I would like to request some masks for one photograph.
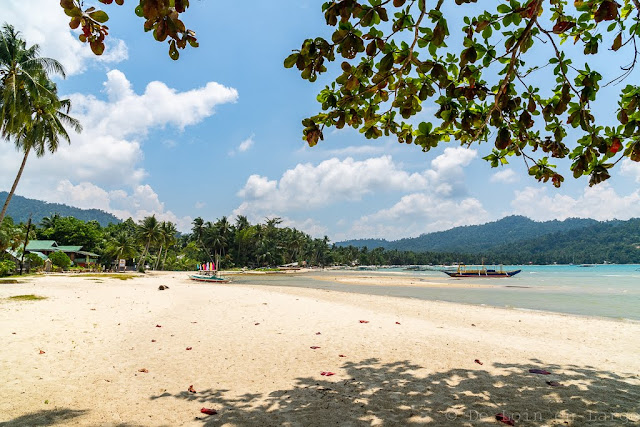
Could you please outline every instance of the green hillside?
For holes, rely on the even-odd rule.
[[[355,240],[337,243],[338,246],[351,246],[362,247],[367,246],[370,250],[378,247],[403,251],[424,252],[431,251],[440,252],[481,253],[493,248],[508,244],[532,239],[553,233],[564,232],[581,229],[598,223],[596,220],[571,218],[563,221],[555,221],[537,222],[522,216],[510,216],[497,221],[481,225],[457,227],[446,231],[424,234],[415,238],[407,238],[391,242],[384,240],[375,239]]]
[[[573,231],[549,234],[538,238],[516,243],[507,244],[493,249],[487,252],[487,257],[498,260],[506,264],[524,264],[530,262],[534,264],[548,264],[556,262],[560,264],[576,263],[576,264],[609,262],[616,263],[640,263],[640,219],[635,218],[627,221],[618,221],[600,222],[588,227]]]
[[[82,209],[56,203],[49,203],[16,195],[15,194],[12,198],[8,208],[7,215],[13,219],[16,223],[27,221],[30,214],[32,216],[32,221],[36,223],[40,222],[42,218],[57,214],[64,217],[70,216],[86,222],[87,221],[96,220],[101,226],[105,226],[111,223],[120,223],[121,220],[109,213],[96,209]],[[4,204],[8,193],[6,192],[0,192],[0,203]]]

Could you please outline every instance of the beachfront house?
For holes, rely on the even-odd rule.
[[[39,256],[46,258],[53,252],[63,252],[68,255],[74,265],[82,266],[86,266],[91,263],[95,263],[99,256],[100,255],[82,250],[82,246],[70,246],[58,245],[54,240],[32,240],[27,244],[26,251],[28,253],[33,253]]]

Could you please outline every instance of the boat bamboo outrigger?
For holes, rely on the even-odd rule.
[[[456,271],[442,271],[451,277],[511,277],[522,271],[520,270],[505,271],[502,265],[500,265],[499,269],[488,269],[485,265],[479,266],[472,266],[468,267],[463,264],[459,264]]]
[[[198,266],[198,274],[188,275],[191,280],[204,282],[215,283],[228,283],[231,281],[227,278],[223,277],[217,275],[217,271],[213,262],[209,262]]]

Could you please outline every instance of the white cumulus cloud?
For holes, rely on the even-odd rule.
[[[211,81],[201,88],[180,92],[159,81],[149,83],[142,94],[137,94],[125,75],[116,69],[107,73],[107,80],[103,86],[108,100],[99,99],[93,95],[71,94],[72,106],[71,115],[82,122],[84,129],[79,135],[70,131],[71,145],[63,143],[54,154],[47,153],[43,158],[30,157],[17,190],[18,194],[43,200],[62,202],[81,207],[100,207],[119,216],[130,215],[136,218],[145,213],[161,213],[165,210],[160,203],[148,204],[156,195],[149,186],[147,195],[142,191],[147,173],[141,165],[144,156],[143,143],[147,134],[153,129],[170,127],[181,129],[201,122],[215,113],[215,107],[221,104],[237,101],[237,91]],[[0,169],[0,189],[8,189],[13,181],[22,157],[10,144],[0,144],[0,159],[3,165],[16,165]],[[128,203],[122,208],[115,206],[117,199],[110,190],[121,190],[133,197],[141,197],[147,201],[139,205]],[[100,202],[99,189],[110,192],[109,203],[105,208]],[[64,189],[73,188],[73,192]]]
[[[464,167],[468,166],[477,155],[477,151],[472,149],[461,147],[452,148],[448,146],[443,153],[432,160],[430,170],[426,171],[425,175],[429,178],[431,188],[437,193],[446,197],[452,197],[464,195],[466,192]]]
[[[620,171],[623,175],[630,176],[634,178],[636,183],[640,183],[640,162],[635,162],[629,159],[622,160]]]
[[[423,233],[440,231],[463,225],[481,224],[491,219],[489,214],[483,207],[479,200],[472,198],[466,198],[459,201],[442,198],[439,194],[416,193],[403,196],[394,206],[369,215],[364,216],[355,222],[347,234],[351,238],[363,238],[367,237],[384,238],[395,240],[404,237],[416,236]]]
[[[504,169],[497,172],[490,177],[490,182],[497,183],[513,183],[518,181],[518,177],[516,173],[511,169]]]
[[[243,153],[247,151],[253,147],[255,143],[255,139],[254,141],[255,136],[253,133],[250,137],[244,140],[239,144],[237,148],[230,151],[229,152],[229,156],[234,156],[238,153]]]
[[[187,231],[191,228],[192,217],[179,217],[169,210],[165,209],[164,203],[160,201],[159,197],[149,185],[137,185],[129,191],[119,189],[108,191],[89,182],[82,182],[75,186],[68,180],[62,180],[58,184],[54,192],[50,193],[47,201],[62,203],[85,209],[100,209],[113,214],[122,220],[132,217],[136,222],[147,216],[154,215],[161,221],[170,221],[176,224],[179,230]]]
[[[586,187],[582,194],[576,197],[560,194],[549,194],[549,189],[529,187],[515,193],[515,197],[511,204],[514,209],[513,213],[523,215],[535,220],[542,221],[557,219],[562,220],[572,217],[591,218],[598,220],[627,219],[640,216],[640,189],[628,195],[619,195],[609,183],[606,182],[593,187]]]
[[[366,195],[374,192],[395,190],[405,192],[425,187],[427,183],[425,177],[417,173],[411,174],[402,170],[395,164],[389,155],[360,161],[349,158],[342,160],[333,158],[314,165],[309,163],[299,164],[294,168],[286,171],[279,180],[271,180],[266,177],[255,175],[249,177],[244,187],[237,195],[245,200],[234,214],[246,214],[257,211],[287,212],[293,210],[307,210],[345,201],[359,201]]]

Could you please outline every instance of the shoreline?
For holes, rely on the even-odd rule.
[[[571,310],[566,309],[571,305],[562,305],[559,301],[575,294],[565,294],[553,288],[532,286],[510,285],[509,278],[491,279],[454,279],[435,277],[422,277],[413,275],[382,272],[375,274],[360,271],[340,272],[333,270],[303,272],[283,275],[282,283],[287,287],[326,289],[365,295],[384,295],[407,299],[415,299],[425,301],[438,301],[475,306],[483,306],[517,310],[526,310],[547,313],[555,313],[583,317],[640,323],[640,318],[630,313],[625,317],[613,312],[594,314],[585,307],[579,306]],[[246,280],[242,280],[242,276],[238,274],[237,284],[277,286],[278,282],[272,277],[255,274],[246,276]],[[548,307],[529,303],[531,298],[546,298]],[[329,285],[336,284],[335,288]],[[475,293],[472,297],[469,292]]]
[[[7,344],[0,349],[0,381],[8,386],[0,389],[0,421],[15,425],[53,424],[76,425],[304,425],[317,426],[340,423],[372,425],[426,424],[439,425],[484,425],[494,423],[497,412],[518,415],[518,425],[555,425],[559,415],[571,425],[583,425],[597,414],[640,421],[640,362],[637,357],[640,325],[608,319],[352,293],[319,289],[235,284],[213,285],[190,281],[183,272],[141,274],[130,280],[69,275],[46,276],[0,286],[0,332]],[[6,296],[32,294],[49,297],[40,301],[7,301]],[[546,369],[550,375],[533,375],[528,369]],[[203,407],[217,410],[217,415],[200,414]],[[554,388],[545,381],[556,381],[562,385]],[[196,393],[186,391],[192,384]]]

